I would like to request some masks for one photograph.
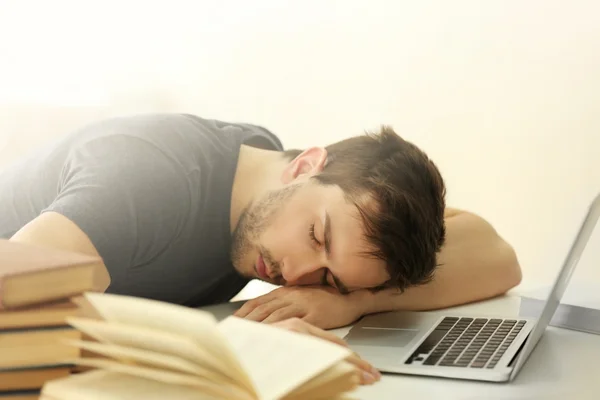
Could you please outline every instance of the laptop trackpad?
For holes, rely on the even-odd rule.
[[[349,345],[354,346],[376,346],[399,347],[403,347],[410,343],[413,338],[421,331],[413,329],[381,328],[367,327],[362,327],[358,329],[352,329],[345,338]]]

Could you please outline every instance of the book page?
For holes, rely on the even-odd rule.
[[[148,328],[132,326],[116,322],[111,322],[74,317],[66,320],[78,330],[101,342],[159,353],[181,358],[195,364],[204,369],[235,381],[239,381],[238,377],[229,368],[226,363],[210,354],[204,346],[187,337],[159,331],[154,331]]]
[[[247,320],[231,316],[219,323],[218,327],[235,351],[253,383],[261,400],[272,400],[281,398],[309,380],[351,355],[351,351],[347,348],[310,336],[286,330],[270,325]]]
[[[285,397],[284,400],[289,400],[312,399],[316,400],[323,399],[329,399],[333,398],[341,392],[346,392],[355,389],[360,383],[359,371],[353,365],[345,361],[336,364],[332,367],[323,372],[306,384],[302,386]]]
[[[104,293],[97,293],[89,292],[84,294],[84,297],[105,320],[147,327],[156,330],[194,337],[204,336],[208,332],[213,334],[206,338],[211,341],[211,345],[221,346],[225,345],[216,329],[217,322],[210,313],[195,309],[164,302],[137,297]]]
[[[156,331],[174,334],[191,338],[198,343],[215,358],[223,361],[245,386],[249,386],[249,380],[232,350],[216,328],[217,322],[213,315],[205,311],[154,300],[130,296],[102,293],[87,292],[83,295],[101,317],[108,321],[146,327]]]
[[[70,340],[65,343],[67,343],[88,351],[123,362],[133,362],[161,369],[170,370],[188,374],[203,378],[213,382],[236,386],[240,385],[236,381],[216,372],[211,369],[207,369],[180,357],[141,349],[103,343],[77,340]]]
[[[179,386],[142,378],[131,375],[101,370],[95,370],[47,382],[41,392],[41,398],[47,398],[65,400],[130,400],[134,399],[155,400],[214,400],[218,397],[200,393],[196,389],[186,386]]]
[[[165,383],[172,387],[180,386],[193,388],[199,395],[203,394],[213,396],[220,399],[243,400],[255,400],[254,396],[234,386],[230,386],[185,374],[131,364],[125,364],[115,361],[104,359],[77,359],[72,361],[80,365],[97,368],[122,374],[136,376],[145,380]]]

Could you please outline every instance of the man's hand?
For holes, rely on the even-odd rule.
[[[293,318],[273,323],[273,326],[276,326],[299,333],[311,335],[337,344],[342,346],[347,347],[347,343],[334,334],[318,328],[298,318]],[[364,385],[374,383],[382,377],[379,371],[378,371],[367,362],[359,357],[356,353],[347,358],[347,361],[354,365],[359,373],[360,377],[360,383]]]
[[[246,302],[234,315],[256,321],[270,323],[296,317],[320,328],[325,329],[336,328],[350,324],[355,321],[363,315],[363,309],[351,294],[341,295],[335,289],[324,287],[280,287],[269,293]]]

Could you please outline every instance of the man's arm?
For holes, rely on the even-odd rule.
[[[179,230],[181,221],[185,220],[188,204],[172,200],[184,198],[189,194],[185,173],[153,144],[128,135],[114,134],[84,142],[71,149],[62,169],[56,196],[36,217],[14,234],[11,240],[88,254],[101,257],[105,266],[103,276],[96,280],[96,288],[104,292],[110,284],[112,291],[135,295],[161,292],[163,281],[157,276],[161,271],[137,268],[135,273],[131,273],[133,268],[147,265],[149,260],[168,246]]]
[[[480,217],[468,212],[448,208],[445,216],[447,232],[447,240],[439,255],[439,266],[432,281],[421,286],[408,289],[402,293],[395,289],[387,289],[376,292],[361,290],[343,296],[332,288],[322,287],[284,287],[278,288],[267,294],[248,301],[236,312],[237,316],[268,323],[292,317],[298,317],[321,328],[328,329],[347,325],[366,314],[377,312],[400,310],[428,310],[448,307],[490,298],[505,292],[520,283],[521,272],[514,250],[496,232],[490,224]]]
[[[511,246],[499,236],[493,227],[482,218],[472,213],[454,209],[447,209],[445,217],[447,234],[446,242],[439,255],[439,265],[432,281],[424,285],[407,289],[403,294],[391,288],[377,292],[362,291],[351,294],[354,298],[353,303],[362,305],[362,314],[394,310],[429,310],[449,307],[490,298],[501,294],[520,283],[522,275],[516,255]]]
[[[24,226],[9,239],[13,241],[35,245],[51,247],[63,250],[86,254],[99,257],[99,254],[89,238],[79,227],[67,218],[60,214],[53,212],[46,212],[37,217]],[[110,283],[110,277],[104,265],[103,268],[99,268],[98,274],[95,278],[95,290],[102,292],[106,290]]]

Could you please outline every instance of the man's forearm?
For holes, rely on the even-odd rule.
[[[19,242],[33,245],[50,247],[67,251],[81,253],[91,255],[97,257],[101,257],[89,238],[77,225],[67,218],[60,214],[53,212],[45,212],[31,221],[23,227],[10,238],[11,241]],[[105,291],[110,284],[111,280],[106,266],[103,263],[101,267],[96,269],[95,284],[95,290],[101,292]]]
[[[439,256],[440,265],[435,272],[433,280],[425,285],[409,288],[402,293],[395,289],[386,289],[378,292],[362,291],[351,294],[353,301],[363,314],[395,310],[429,310],[449,307],[493,297],[501,294],[520,283],[521,273],[517,258],[511,246],[498,236],[493,228],[481,218],[469,213],[453,213],[446,219],[447,233],[447,242]]]

